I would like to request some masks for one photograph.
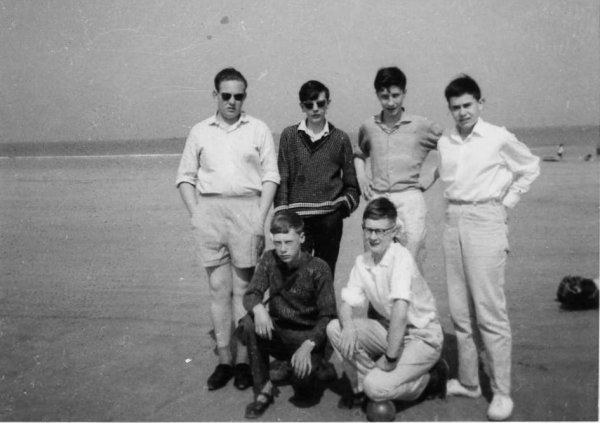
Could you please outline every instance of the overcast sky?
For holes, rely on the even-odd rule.
[[[21,1],[0,0],[0,142],[185,137],[191,126],[216,110],[211,96],[213,75],[224,66],[236,66],[249,79],[249,96],[245,106],[247,112],[261,118],[276,132],[301,119],[297,96],[300,85],[308,79],[318,79],[330,87],[333,99],[329,118],[346,132],[355,132],[362,121],[379,110],[371,82],[380,66],[399,65],[408,76],[407,109],[447,125],[451,123],[443,97],[443,88],[457,73],[468,72],[480,82],[487,102],[485,115],[490,121],[510,127],[523,127],[600,124],[600,10],[598,1],[528,0],[394,0],[202,1],[116,0],[112,1],[54,0]]]

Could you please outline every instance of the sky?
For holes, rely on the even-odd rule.
[[[199,0],[40,0],[34,1],[0,0],[0,142],[151,139],[185,137],[192,126],[216,111],[212,95],[214,74],[224,67],[235,66],[249,79],[246,112],[265,121],[275,133],[303,118],[296,97],[301,84],[310,79],[320,80],[331,89],[332,101],[328,116],[337,127],[354,134],[362,122],[380,109],[372,85],[376,71],[383,66],[399,66],[408,76],[406,107],[409,112],[424,115],[447,127],[452,123],[442,93],[449,80],[464,71],[480,82],[486,102],[484,116],[490,121],[510,128],[600,124],[600,2],[593,0],[324,0]]]

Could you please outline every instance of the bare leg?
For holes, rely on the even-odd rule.
[[[230,263],[207,268],[211,298],[210,310],[215,334],[219,359],[220,364],[232,364],[232,358],[230,349],[232,310],[231,299],[233,282],[232,279],[232,267]]]
[[[233,283],[233,297],[232,301],[233,307],[233,316],[235,324],[247,313],[243,305],[243,297],[254,272],[254,268],[238,268],[234,266],[232,267]],[[236,364],[248,362],[247,348],[238,340],[236,340],[237,343]]]

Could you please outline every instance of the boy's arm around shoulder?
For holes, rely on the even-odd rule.
[[[441,125],[427,119],[423,123],[423,127],[422,129],[423,133],[420,139],[420,143],[422,147],[428,150],[436,150],[438,142],[443,133],[444,129]]]

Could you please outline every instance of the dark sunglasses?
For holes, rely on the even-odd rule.
[[[223,101],[229,101],[233,95],[233,98],[237,101],[243,101],[246,95],[245,93],[234,94],[222,92],[220,95]]]
[[[320,109],[324,108],[327,104],[327,101],[325,100],[319,100],[317,101],[306,101],[302,102],[302,105],[307,109],[312,110],[314,106],[315,103],[319,109]]]

